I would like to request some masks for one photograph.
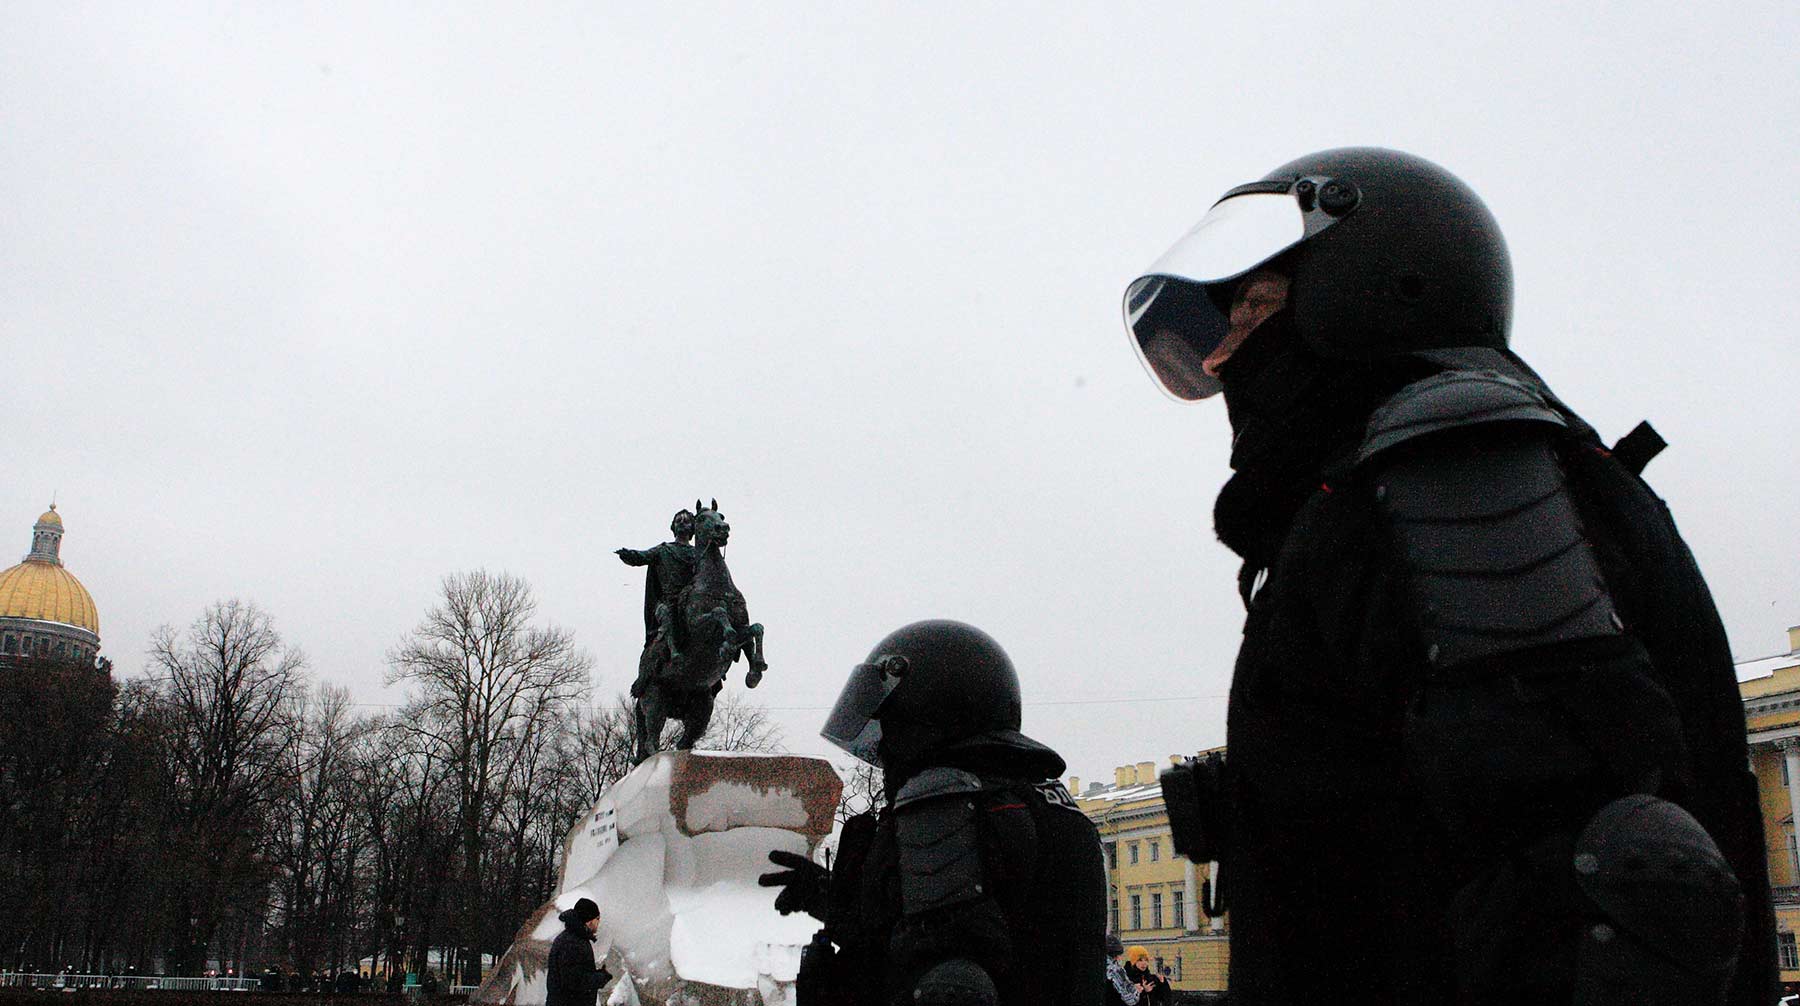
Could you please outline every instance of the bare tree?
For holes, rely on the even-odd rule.
[[[289,784],[284,790],[280,811],[269,824],[272,858],[279,871],[281,941],[293,963],[305,973],[322,963],[341,964],[342,942],[354,928],[355,871],[361,836],[356,815],[356,755],[360,736],[370,730],[371,722],[352,718],[349,691],[338,686],[320,685],[315,696],[306,700],[299,738],[288,755]]]
[[[882,801],[884,788],[884,777],[881,768],[856,759],[847,773],[839,773],[845,781],[836,814],[837,821],[841,824],[853,817],[876,809]]]
[[[253,604],[234,599],[212,605],[183,633],[166,626],[156,632],[149,657],[163,699],[169,706],[167,762],[179,817],[188,827],[176,839],[192,871],[175,908],[174,927],[187,933],[177,950],[190,970],[199,968],[228,907],[261,915],[259,846],[262,838],[262,813],[283,788],[287,757],[297,738],[296,700],[304,686],[305,656],[282,642],[269,615]]]
[[[362,830],[371,848],[369,919],[371,943],[390,979],[389,991],[397,991],[403,962],[410,948],[422,960],[423,948],[430,946],[430,915],[423,905],[423,897],[437,898],[437,883],[456,844],[454,832],[439,819],[440,794],[452,781],[429,741],[405,725],[402,716],[376,719],[357,747],[355,776]]]
[[[460,910],[465,941],[464,983],[478,982],[481,952],[478,933],[484,895],[484,840],[534,749],[537,735],[566,713],[587,690],[590,660],[561,628],[530,625],[537,608],[528,585],[518,578],[479,570],[445,577],[439,603],[429,610],[421,624],[390,654],[389,682],[414,685],[416,714],[408,725],[430,743],[452,774],[455,787],[457,832],[461,848]]]
[[[577,802],[576,814],[583,810],[634,767],[632,699],[620,693],[610,702],[592,707],[584,712],[577,726],[565,739],[567,770],[574,784],[572,795]]]
[[[771,719],[766,708],[745,698],[741,692],[726,691],[720,695],[715,705],[713,716],[700,742],[701,747],[724,751],[778,753],[785,750],[781,727]]]

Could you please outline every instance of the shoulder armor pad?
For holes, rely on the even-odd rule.
[[[981,780],[973,774],[963,770],[949,767],[932,767],[921,771],[906,782],[895,796],[894,807],[899,808],[915,802],[948,795],[979,792],[983,787]]]
[[[955,769],[940,768],[924,771],[909,781],[896,796],[897,835],[901,878],[902,911],[908,917],[938,909],[974,901],[986,896],[986,874],[982,860],[976,812],[976,797],[981,788],[980,780],[972,774]]]
[[[1392,447],[1429,434],[1458,427],[1497,422],[1537,422],[1566,427],[1567,423],[1540,392],[1514,379],[1491,371],[1446,371],[1405,386],[1372,414],[1357,459],[1358,465]]]
[[[1410,592],[1426,662],[1441,669],[1544,645],[1616,635],[1623,630],[1592,547],[1587,538],[1553,446],[1547,437],[1515,434],[1485,436],[1481,442],[1401,455],[1374,469],[1374,493],[1392,531],[1395,548],[1411,582]]]

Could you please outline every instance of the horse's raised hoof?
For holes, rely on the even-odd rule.
[[[745,675],[745,684],[747,688],[756,688],[762,679],[764,672],[762,668],[753,668]]]

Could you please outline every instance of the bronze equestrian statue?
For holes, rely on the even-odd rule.
[[[748,657],[750,668],[745,677],[746,687],[756,688],[768,666],[763,656],[763,625],[750,622],[745,600],[733,583],[720,548],[728,542],[730,528],[714,502],[703,508],[697,500],[694,514],[695,543],[690,547],[679,541],[642,552],[620,549],[621,560],[633,565],[650,565],[659,590],[666,594],[670,585],[664,578],[680,575],[684,548],[692,548],[691,580],[674,592],[673,601],[657,601],[647,618],[649,640],[641,656],[637,682],[634,686],[635,759],[640,763],[658,750],[663,729],[669,718],[679,719],[684,727],[675,747],[689,751],[706,731],[727,671],[740,655]],[[675,533],[681,535],[679,513]]]

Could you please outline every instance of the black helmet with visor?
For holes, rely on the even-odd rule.
[[[851,673],[820,735],[862,761],[892,770],[903,767],[889,762],[910,762],[943,745],[993,731],[1016,733],[1021,724],[1021,696],[1018,676],[1008,656],[993,638],[978,628],[952,620],[930,620],[909,624],[887,635]]]
[[[1511,311],[1511,262],[1497,223],[1477,195],[1449,172],[1422,158],[1381,148],[1342,148],[1309,155],[1277,168],[1262,180],[1229,190],[1193,229],[1128,287],[1124,300],[1125,321],[1136,354],[1164,391],[1181,402],[1199,401],[1221,391],[1220,381],[1203,366],[1228,335],[1231,301],[1240,280],[1261,268],[1275,268],[1290,278],[1288,302],[1296,332],[1314,352],[1332,359],[1371,359],[1414,350],[1460,346],[1505,347]]]

